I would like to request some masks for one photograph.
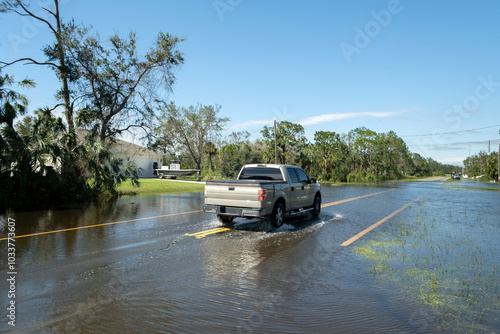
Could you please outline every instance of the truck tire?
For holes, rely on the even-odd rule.
[[[219,222],[224,226],[232,226],[233,224],[234,217],[230,216],[226,216],[218,215],[217,218],[218,222]]]
[[[269,217],[269,221],[273,227],[278,228],[283,225],[285,213],[284,205],[280,202],[278,202],[274,207],[271,216]]]
[[[313,206],[312,214],[314,217],[318,217],[320,213],[321,209],[321,196],[318,194],[317,194],[314,199]]]

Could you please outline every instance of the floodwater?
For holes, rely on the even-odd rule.
[[[8,237],[9,227],[15,228],[16,239],[0,241],[1,272],[0,295],[1,309],[0,332],[33,333],[134,333],[375,333],[500,332],[499,242],[500,232],[500,192],[481,189],[497,189],[497,185],[463,180],[459,182],[421,182],[339,187],[323,186],[323,209],[318,219],[305,215],[288,219],[282,227],[275,230],[262,221],[239,219],[231,230],[221,230],[213,215],[202,213],[203,193],[125,197],[110,203],[66,206],[56,210],[8,213],[0,217],[1,238]],[[348,245],[340,245],[380,220],[381,224]]]

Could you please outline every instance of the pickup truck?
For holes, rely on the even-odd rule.
[[[207,181],[205,188],[205,198],[204,211],[208,213],[215,213],[219,221],[225,225],[232,224],[235,217],[255,218],[266,219],[275,227],[279,227],[284,223],[285,214],[293,215],[309,211],[315,216],[319,215],[321,208],[321,194],[320,185],[315,178],[310,178],[300,167],[289,165],[267,164],[252,164],[243,166],[236,180],[229,180]]]

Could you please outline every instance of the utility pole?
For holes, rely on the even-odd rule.
[[[275,150],[275,164],[278,164],[278,160],[277,145],[277,124],[275,119],[274,122],[274,134]]]
[[[469,145],[469,169],[470,167],[470,143]]]

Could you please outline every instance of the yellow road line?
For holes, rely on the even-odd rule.
[[[16,236],[10,239],[15,239],[27,237],[44,235],[57,233],[77,230],[103,226],[112,225],[130,222],[145,220],[162,218],[172,216],[181,215],[199,212],[201,212],[204,210],[195,210],[193,211],[176,213],[158,216],[140,218],[129,220],[114,222],[99,224],[77,227],[65,229],[50,231],[36,233]],[[325,204],[322,205],[322,208],[330,206],[336,205],[355,200],[367,197],[381,194],[387,192],[396,190],[396,188],[379,192],[356,197],[342,200]],[[185,234],[191,236],[196,236],[197,238],[201,238],[207,235],[218,233],[225,231],[230,230],[230,228],[218,228],[210,230],[204,231],[192,234]],[[0,241],[7,240],[10,238],[0,238]]]
[[[399,213],[418,200],[425,195],[422,195],[392,213],[366,229],[341,244],[341,246],[348,246],[377,227],[394,216]]]
[[[191,234],[184,234],[187,236],[194,236],[199,239],[199,238],[203,238],[206,236],[213,234],[220,233],[226,231],[231,230],[231,228],[225,228],[219,227],[221,228],[216,228],[208,230],[195,233]]]
[[[396,188],[392,189],[391,189],[378,192],[360,196],[352,198],[350,198],[334,202],[324,204],[321,206],[322,208],[326,207],[340,204],[355,200],[364,198],[377,195],[388,192],[393,191],[398,189]]]
[[[217,231],[221,229],[223,227],[217,227],[219,228],[214,228],[212,229],[199,232],[191,234],[187,234],[187,233],[184,235],[193,236],[197,235],[202,234],[213,231]]]
[[[166,217],[194,213],[204,211],[202,210],[196,210],[194,211],[176,213],[158,216],[140,218],[129,220],[99,224],[84,226],[65,229],[36,233],[16,236],[9,239],[14,239],[26,237],[36,236],[56,233],[69,231],[76,230],[91,228],[96,227],[111,225],[124,223],[145,220],[162,218]],[[6,240],[10,238],[1,238],[0,241]]]

